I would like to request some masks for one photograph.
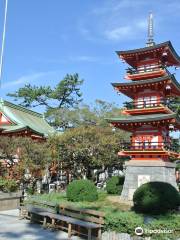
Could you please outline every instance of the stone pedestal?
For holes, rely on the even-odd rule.
[[[164,182],[170,183],[172,185],[176,188],[177,188],[177,186],[175,174],[175,164],[173,163],[161,161],[149,161],[135,160],[131,160],[126,163],[125,181],[121,195],[121,199],[127,200],[130,201],[133,199],[133,195],[136,189],[141,185],[147,182],[159,181]]]

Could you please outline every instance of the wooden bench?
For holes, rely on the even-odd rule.
[[[43,223],[43,227],[45,227],[49,226],[53,228],[58,228],[69,231],[68,232],[68,238],[71,238],[71,235],[76,234],[86,236],[88,240],[90,240],[93,238],[97,239],[101,239],[101,230],[104,223],[104,213],[97,211],[94,210],[77,208],[66,205],[59,205],[59,213],[55,213],[57,209],[54,204],[46,202],[38,202],[38,206],[35,205],[35,201],[33,205],[27,205],[27,207],[26,207],[30,217],[30,221],[38,220],[38,221]],[[38,207],[42,205],[46,207],[47,208]]]
[[[78,208],[66,205],[60,205],[59,208],[59,214],[51,214],[51,221],[52,219],[51,225],[54,226],[54,225],[58,226],[62,229],[67,229],[68,231],[68,238],[70,238],[72,234],[77,233],[79,234],[77,235],[82,235],[86,236],[89,240],[93,238],[92,234],[93,230],[96,236],[96,239],[101,239],[101,230],[104,223],[104,213],[98,211],[87,209]],[[81,227],[85,229],[87,229],[87,233],[81,231]],[[64,223],[68,224],[66,225],[68,226],[64,226]],[[77,225],[78,229],[75,228]]]
[[[34,213],[35,214],[37,211],[37,215],[40,215],[40,212],[55,213],[57,212],[56,206],[58,205],[51,202],[43,201],[37,201],[34,199],[29,202],[21,204],[21,206],[19,208],[19,218],[21,219],[26,218],[30,218],[31,221]]]

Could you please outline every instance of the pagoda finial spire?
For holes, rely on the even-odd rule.
[[[146,44],[147,47],[154,46],[155,44],[153,37],[154,33],[153,32],[153,16],[152,12],[150,12],[148,18],[148,40]]]

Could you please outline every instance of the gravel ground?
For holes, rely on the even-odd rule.
[[[51,240],[63,240],[68,239],[67,234],[66,232],[60,231],[53,231],[49,229],[43,229],[41,225],[29,223],[29,220],[19,220],[18,217],[18,210],[10,210],[6,211],[0,211],[0,240]],[[80,238],[75,236],[70,239],[74,240],[80,240]]]

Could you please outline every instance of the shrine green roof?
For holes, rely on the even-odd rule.
[[[107,118],[106,120],[111,123],[113,122],[114,123],[126,123],[141,122],[145,122],[154,121],[170,119],[176,118],[177,115],[175,114],[151,114],[146,115],[124,115],[114,118]]]
[[[50,133],[51,134],[55,133],[55,130],[47,123],[42,114],[36,112],[25,108],[15,104],[11,103],[10,102],[1,100],[0,103],[0,110],[4,115],[4,116],[8,118],[12,124],[11,125],[7,125],[7,124],[1,126],[2,129],[3,127],[3,131],[7,133],[12,132],[20,131],[22,130],[29,129],[35,133],[39,134],[39,135],[47,137]]]

